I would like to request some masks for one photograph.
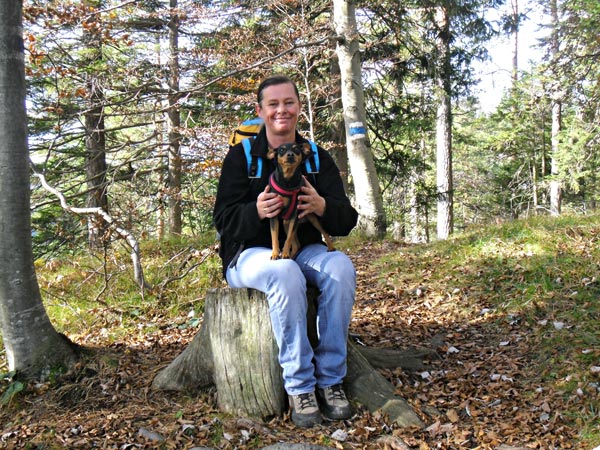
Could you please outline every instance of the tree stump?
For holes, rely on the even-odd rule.
[[[217,390],[218,408],[232,415],[264,419],[274,416],[281,416],[287,408],[287,397],[285,393],[277,356],[278,351],[271,327],[267,302],[264,293],[250,289],[212,289],[206,295],[204,319],[201,329],[188,346],[179,356],[157,374],[152,383],[153,390],[172,390],[184,392],[192,392],[214,386]],[[401,426],[425,426],[407,401],[395,394],[393,385],[377,371],[370,361],[386,361],[385,367],[391,367],[390,361],[396,362],[395,367],[416,367],[419,359],[432,352],[427,350],[405,351],[359,347],[349,338],[348,343],[348,372],[345,382],[348,395],[372,411],[383,410],[391,420]],[[317,340],[315,323],[316,311],[314,305],[318,292],[315,288],[309,288],[308,334],[313,345]],[[384,358],[377,350],[384,352]]]
[[[286,394],[283,385],[281,369],[278,363],[278,348],[271,329],[267,300],[257,291],[239,290],[224,290],[205,305],[205,320],[208,319],[209,338],[213,356],[214,368],[214,380],[217,391],[217,400],[219,408],[223,411],[240,416],[258,417],[281,416],[285,410]]]
[[[223,411],[237,416],[265,418],[271,416],[282,415],[285,410],[286,398],[277,357],[277,348],[271,328],[268,307],[264,294],[250,289],[232,289],[227,288],[210,290],[206,296],[203,322],[200,330],[185,350],[168,366],[160,371],[153,380],[152,388],[158,390],[171,390],[183,392],[192,392],[214,386],[216,387],[218,407]]]

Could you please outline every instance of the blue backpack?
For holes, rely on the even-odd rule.
[[[248,174],[248,178],[260,178],[262,174],[263,158],[251,154],[252,143],[264,124],[263,120],[259,118],[252,118],[244,121],[230,136],[229,143],[230,148],[241,142],[243,146],[247,162]],[[311,157],[307,158],[305,162],[306,168],[306,172],[313,175],[318,173],[320,166],[317,146],[314,142],[309,140],[309,144],[311,145],[312,153]]]

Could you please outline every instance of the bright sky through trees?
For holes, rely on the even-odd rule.
[[[485,113],[494,110],[500,101],[502,95],[511,84],[513,42],[511,36],[503,36],[490,41],[488,50],[492,61],[477,64],[476,69],[480,74],[481,81],[476,91],[481,104],[481,108]],[[520,71],[527,70],[531,67],[531,62],[538,62],[541,58],[541,51],[538,45],[538,39],[546,34],[545,30],[540,28],[539,24],[545,22],[533,0],[520,0],[520,12],[527,14],[527,19],[520,25],[518,52],[518,63]]]

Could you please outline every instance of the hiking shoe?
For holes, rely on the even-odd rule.
[[[349,419],[353,414],[352,408],[345,394],[341,384],[337,384],[323,389],[317,389],[317,393],[319,400],[319,404],[323,413],[328,419],[337,420]]]
[[[296,395],[290,395],[289,400],[292,411],[291,417],[292,421],[296,426],[308,428],[321,423],[322,421],[322,417],[318,405],[314,391],[313,392]]]

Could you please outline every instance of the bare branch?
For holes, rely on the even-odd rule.
[[[237,74],[242,73],[263,65],[267,63],[278,59],[298,49],[310,47],[319,46],[329,42],[336,42],[343,41],[344,37],[337,35],[331,35],[321,39],[300,44],[295,44],[279,53],[275,55],[260,60],[249,66],[239,69],[233,70],[211,80],[195,89],[186,91],[182,91],[179,93],[189,95],[193,93],[204,89],[213,84]]]
[[[34,171],[34,175],[39,178],[43,187],[54,195],[59,198],[62,208],[67,211],[80,215],[94,215],[100,218],[105,222],[121,237],[125,240],[131,249],[131,255],[134,272],[134,278],[136,282],[142,290],[150,288],[146,283],[144,277],[140,259],[140,255],[139,244],[131,232],[119,226],[113,218],[105,211],[101,208],[97,207],[93,207],[83,208],[70,206],[67,202],[64,194],[48,184],[44,175]]]
[[[87,18],[94,17],[95,15],[108,12],[112,10],[119,9],[130,4],[134,4],[138,1],[136,0],[129,0],[117,5],[103,9],[95,11],[91,14],[87,16]]]
[[[179,267],[178,272],[183,272],[176,276],[164,280],[159,286],[157,290],[161,292],[165,289],[167,285],[175,281],[181,280],[197,267],[201,265],[210,257],[218,253],[218,244],[215,244],[202,250],[197,250],[192,248],[188,248],[189,253]],[[187,267],[185,271],[183,271],[190,260],[195,257],[201,257],[198,262]],[[171,261],[176,258],[175,257],[171,259]]]

